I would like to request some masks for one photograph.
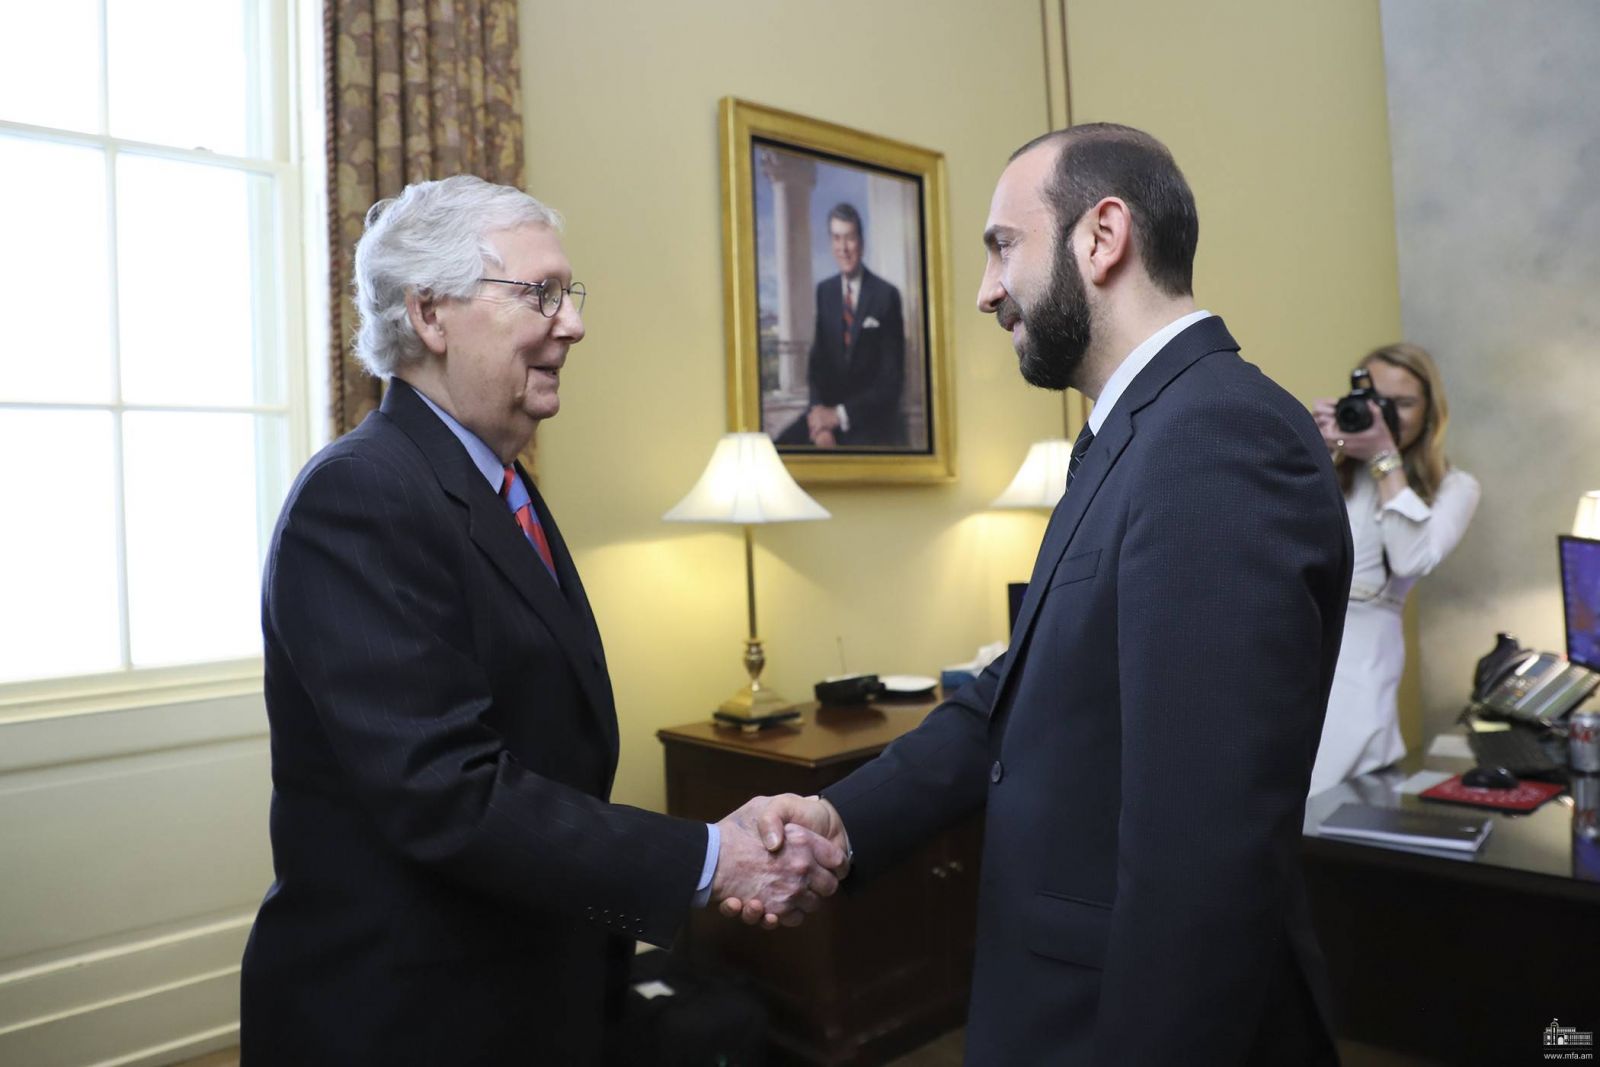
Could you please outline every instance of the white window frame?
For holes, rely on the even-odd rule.
[[[110,403],[0,402],[0,410],[108,410],[113,416],[114,505],[122,667],[115,671],[0,683],[0,724],[260,693],[263,664],[260,655],[230,660],[147,668],[132,667],[122,458],[123,414],[130,412],[197,412],[283,416],[287,427],[289,479],[327,438],[327,421],[312,414],[327,411],[327,375],[316,373],[326,352],[327,294],[315,281],[327,277],[326,178],[319,164],[323,139],[321,0],[254,0],[249,47],[265,54],[274,89],[266,108],[261,85],[250,86],[254,123],[270,121],[267,158],[250,158],[150,144],[111,136],[29,125],[0,118],[0,133],[101,151],[106,173],[108,265],[114,395]],[[257,290],[253,299],[270,298],[275,306],[258,316],[257,342],[279,350],[284,361],[285,395],[282,405],[184,405],[127,403],[120,394],[117,288],[119,279],[116,166],[122,152],[271,176],[277,248],[261,250],[260,277],[272,279],[271,289]],[[100,0],[100,130],[106,130],[109,102],[106,0]],[[282,500],[288,488],[276,468],[257,471],[257,496],[262,502]],[[278,508],[262,508],[258,542],[264,551]]]

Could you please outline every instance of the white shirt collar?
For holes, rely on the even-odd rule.
[[[1106,383],[1089,416],[1088,423],[1092,432],[1098,434],[1122,394],[1137,375],[1173,338],[1194,323],[1213,315],[1207,310],[1201,309],[1181,317],[1159,330],[1134,349],[1115,370]]]

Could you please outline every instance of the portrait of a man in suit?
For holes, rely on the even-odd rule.
[[[900,407],[905,377],[905,333],[901,294],[896,287],[868,270],[863,263],[864,240],[861,216],[852,204],[840,201],[828,214],[829,247],[839,273],[822,280],[816,287],[816,322],[807,365],[809,406],[777,439],[777,445],[827,448],[862,446],[904,446],[907,434]]]
[[[790,147],[762,143],[753,148],[753,198],[760,428],[789,456],[821,459],[928,453],[938,433],[933,402],[927,278],[930,252],[924,218],[925,178]]]

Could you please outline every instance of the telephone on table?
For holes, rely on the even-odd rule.
[[[1472,701],[1463,712],[1469,745],[1480,768],[1503,768],[1520,778],[1540,778],[1561,782],[1565,777],[1564,730],[1562,720],[1600,686],[1600,674],[1555,654],[1523,649],[1509,633],[1498,634],[1496,646],[1476,664]]]
[[[1600,673],[1570,662],[1560,654],[1533,651],[1521,647],[1511,634],[1499,633],[1494,648],[1478,662],[1475,672],[1471,711],[1481,716],[1504,719],[1530,726],[1552,728],[1600,687]]]

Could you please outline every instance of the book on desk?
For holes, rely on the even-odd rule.
[[[1490,819],[1479,816],[1427,812],[1348,802],[1343,804],[1323,820],[1318,829],[1319,834],[1401,846],[1474,852],[1481,846],[1493,825]]]

